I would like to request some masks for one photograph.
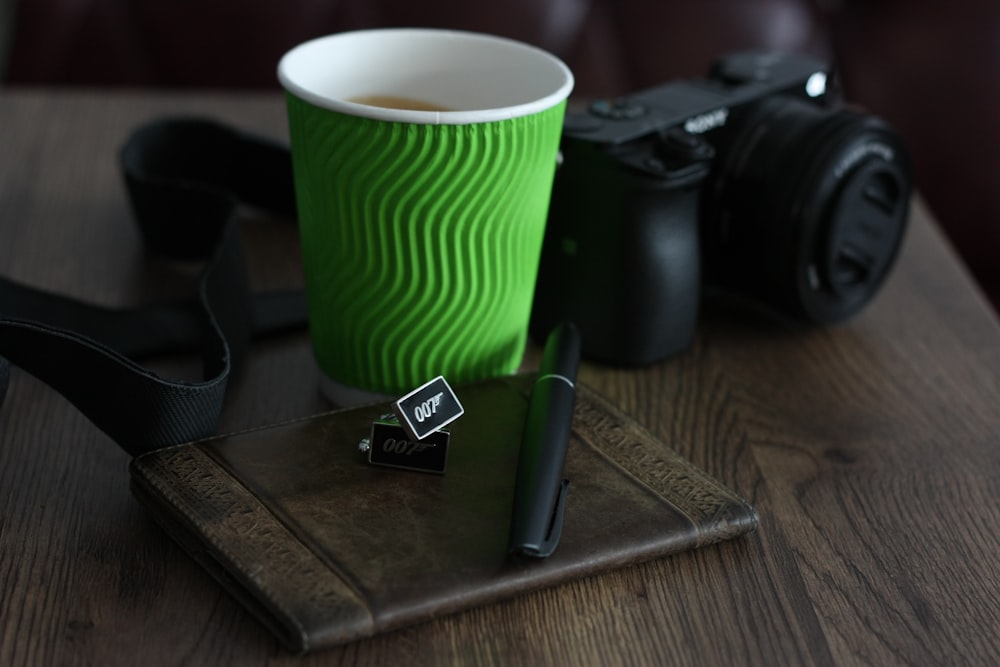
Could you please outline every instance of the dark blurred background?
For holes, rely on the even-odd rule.
[[[748,47],[810,53],[834,62],[847,98],[892,122],[911,149],[918,188],[995,306],[1000,306],[1000,23],[1000,3],[995,0],[641,0],[507,0],[493,4],[463,0],[183,0],[0,0],[0,79],[4,86],[107,86],[278,90],[274,69],[282,53],[303,40],[332,32],[366,27],[433,26],[492,32],[536,44],[562,56],[577,76],[576,97],[613,96],[680,77],[704,76],[712,59],[725,52]]]

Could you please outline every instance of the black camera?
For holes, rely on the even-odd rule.
[[[862,308],[882,284],[898,252],[907,220],[911,190],[910,170],[904,146],[890,126],[873,116],[838,107],[824,64],[802,56],[741,52],[718,60],[706,79],[673,82],[619,99],[595,101],[586,111],[567,113],[538,280],[531,329],[537,338],[565,319],[574,320],[581,332],[585,357],[621,365],[645,364],[683,352],[692,342],[703,286],[743,295],[798,320],[826,325],[844,320]]]

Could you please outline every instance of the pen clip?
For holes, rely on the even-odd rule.
[[[570,481],[564,478],[560,484],[555,502],[549,522],[549,526],[544,539],[538,545],[521,544],[517,551],[519,555],[537,558],[545,558],[551,555],[559,543],[563,525],[565,506]]]

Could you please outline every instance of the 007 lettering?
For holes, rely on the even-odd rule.
[[[420,424],[426,420],[431,418],[436,412],[441,403],[443,396],[443,392],[441,392],[414,407],[414,417]]]
[[[418,442],[411,441],[392,438],[388,438],[383,441],[381,449],[386,453],[404,455],[408,456],[417,453],[421,452],[434,445],[432,443]]]

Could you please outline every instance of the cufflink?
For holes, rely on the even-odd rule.
[[[464,409],[450,386],[441,375],[392,402],[393,413],[383,415],[372,423],[370,435],[359,444],[359,450],[366,454],[370,464],[409,470],[441,474],[445,472],[450,433],[445,427],[464,414]]]
[[[424,439],[413,439],[401,425],[395,415],[387,413],[372,423],[370,435],[359,443],[359,450],[366,455],[370,464],[400,469],[440,474],[445,473],[450,433],[447,429],[440,429],[429,434]]]
[[[392,404],[392,408],[406,432],[413,440],[422,440],[431,434],[457,419],[464,414],[464,409],[458,400],[454,392],[443,376],[438,376],[403,396]]]

